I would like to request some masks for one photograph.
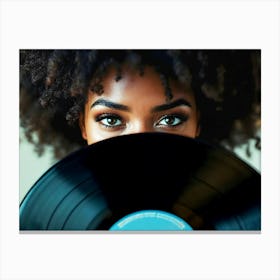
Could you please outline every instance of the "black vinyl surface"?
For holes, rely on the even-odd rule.
[[[198,140],[172,134],[152,133],[143,133],[120,136],[101,141],[84,148],[68,156],[49,169],[33,186],[23,200],[20,206],[20,230],[107,230],[117,221],[126,215],[141,210],[152,209],[165,211],[176,215],[182,218],[196,230],[261,230],[261,175],[255,170],[231,153]]]

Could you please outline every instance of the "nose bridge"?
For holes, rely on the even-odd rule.
[[[130,133],[138,133],[153,132],[154,130],[153,124],[149,122],[142,119],[143,120],[138,120],[133,123],[130,130]]]

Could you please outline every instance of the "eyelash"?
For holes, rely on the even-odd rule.
[[[188,120],[188,116],[184,114],[167,114],[160,118],[160,120],[156,123],[158,124],[162,121],[167,118],[175,118],[179,119],[179,123],[174,125],[169,125],[171,126],[165,125],[168,127],[174,127],[178,126],[182,124]],[[164,125],[163,127],[165,127]]]
[[[118,120],[122,123],[123,123],[123,119],[118,115],[116,114],[112,114],[105,113],[103,114],[98,115],[95,119],[96,122],[101,123],[101,125],[102,125],[107,128],[113,128],[120,127],[123,125],[118,125],[116,126],[112,125],[108,125],[104,123],[102,123],[103,120],[111,118],[111,119]]]
[[[155,127],[166,127],[170,128],[178,126],[182,124],[188,120],[189,116],[188,116],[184,114],[168,114],[163,116],[156,122]],[[124,127],[123,120],[119,115],[110,113],[104,113],[99,115],[95,118],[96,123],[97,122],[102,124],[101,125],[107,128],[112,129],[117,128]],[[174,125],[160,125],[160,122],[165,121],[163,120],[167,118],[175,118],[179,119],[179,123],[178,123]],[[116,125],[109,125],[102,122],[103,120],[110,119],[110,118],[120,122],[120,124]]]

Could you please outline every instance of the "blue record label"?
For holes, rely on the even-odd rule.
[[[134,212],[124,217],[115,223],[109,230],[114,231],[142,231],[140,230],[149,231],[180,231],[193,230],[191,226],[185,221],[181,218],[173,214],[164,211],[154,210],[144,210],[142,211]]]

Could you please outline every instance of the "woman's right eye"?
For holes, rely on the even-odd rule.
[[[108,128],[114,128],[119,127],[123,125],[123,121],[122,118],[117,115],[111,114],[101,114],[95,118],[95,121],[100,123],[102,125]]]

